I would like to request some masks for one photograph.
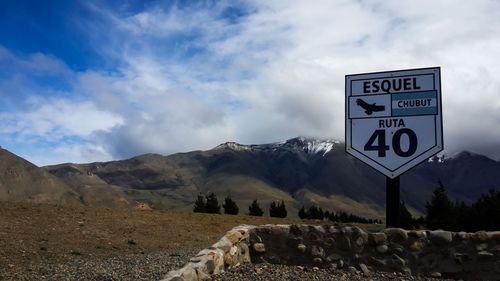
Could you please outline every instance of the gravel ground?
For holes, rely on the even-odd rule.
[[[0,280],[97,280],[101,281],[124,280],[160,280],[171,270],[177,269],[183,266],[189,258],[197,253],[197,250],[188,251],[167,253],[167,252],[125,256],[111,258],[99,261],[79,260],[59,264],[49,263],[43,263],[32,266],[12,274],[4,272],[0,269]]]
[[[227,271],[217,276],[213,276],[211,280],[216,281],[234,281],[232,280],[250,281],[273,280],[271,281],[310,280],[370,280],[374,281],[383,280],[396,280],[400,281],[407,280],[444,281],[449,279],[440,279],[424,277],[416,277],[394,272],[369,272],[366,276],[360,271],[353,268],[342,270],[323,268],[278,265],[272,264],[245,264]]]
[[[41,263],[9,276],[0,270],[0,280],[84,280],[107,281],[147,280],[156,281],[162,279],[169,271],[181,268],[189,258],[195,255],[198,250],[188,250],[183,252],[159,253],[110,258],[100,261],[77,260],[63,264]],[[409,276],[394,272],[371,272],[366,276],[360,271],[353,268],[345,270],[340,270],[328,268],[321,268],[302,266],[290,266],[270,264],[244,264],[214,276],[209,280],[218,281],[262,281],[267,280],[278,281],[301,280],[369,280],[375,281],[382,280],[407,280],[444,281],[449,279],[440,279]]]
[[[167,252],[111,258],[99,261],[78,260],[62,264],[42,263],[12,275],[8,275],[0,270],[0,280],[84,280],[107,281],[147,280],[156,281],[162,279],[169,271],[181,268],[189,258],[195,255],[198,250],[188,250],[181,252]],[[444,281],[448,279],[440,279],[408,276],[400,273],[382,272],[371,272],[366,276],[360,271],[353,268],[345,270],[297,266],[290,266],[270,264],[244,264],[214,276],[209,280],[218,281],[262,281],[267,280],[278,281],[301,280],[369,280],[375,281],[382,280],[407,280]]]

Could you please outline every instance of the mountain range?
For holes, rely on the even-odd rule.
[[[4,149],[0,149],[0,200],[46,202],[117,208],[132,208],[145,205],[157,209],[190,211],[197,194],[216,193],[220,201],[228,195],[236,201],[242,213],[246,212],[248,205],[256,198],[265,210],[273,200],[284,200],[290,216],[296,216],[298,209],[303,205],[317,204],[326,209],[337,211],[341,210],[370,218],[382,218],[384,214],[385,196],[385,177],[365,164],[345,153],[345,144],[335,140],[298,137],[283,142],[258,145],[244,145],[233,142],[228,142],[206,151],[195,151],[164,156],[156,154],[147,154],[124,160],[81,164],[67,163],[43,167],[38,167]],[[414,214],[422,214],[425,210],[425,203],[430,200],[433,191],[439,180],[443,183],[452,199],[471,203],[491,188],[500,188],[500,162],[469,152],[462,152],[452,157],[434,157],[414,168],[401,176],[401,198]]]

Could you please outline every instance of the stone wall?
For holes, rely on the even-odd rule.
[[[274,225],[254,226],[242,225],[231,230],[214,245],[201,251],[182,268],[169,273],[164,280],[203,280],[212,274],[217,274],[226,269],[246,262],[259,263],[264,262],[295,265],[310,265],[320,267],[348,268],[355,267],[368,275],[371,270],[396,271],[414,275],[480,280],[500,280],[500,232],[478,232],[474,233],[418,230],[408,231],[396,228],[391,228],[369,233],[355,226],[339,226],[327,225],[323,226],[301,225]]]

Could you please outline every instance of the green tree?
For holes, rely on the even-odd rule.
[[[282,199],[281,204],[278,205],[278,217],[282,218],[286,218],[287,216],[287,212],[285,204],[283,200]]]
[[[275,201],[274,201],[272,202],[271,203],[269,209],[269,213],[270,217],[278,217],[278,211],[279,213],[277,205]]]
[[[420,216],[420,217],[416,219],[416,225],[418,229],[420,229],[426,225],[426,222],[424,217],[422,216]],[[380,224],[382,223],[381,221]]]
[[[206,205],[205,200],[203,195],[199,194],[196,201],[195,201],[194,205],[193,212],[202,213],[204,213],[206,210]]]
[[[329,219],[330,218],[332,214],[329,210],[325,210],[324,213],[324,217],[325,219]]]
[[[263,211],[260,207],[257,201],[258,200],[254,200],[250,206],[249,207],[249,215],[254,216],[263,216]]]
[[[486,230],[489,231],[495,230],[499,230],[500,224],[500,192],[490,189],[488,194],[483,194],[478,200],[472,207],[473,209],[470,215],[473,219],[471,220],[470,231]]]
[[[216,195],[214,193],[210,193],[210,194],[206,196],[206,213],[219,214],[220,214],[220,206],[217,199]]]
[[[349,218],[349,217],[346,212],[342,211],[338,213],[338,218],[339,222],[345,223],[348,222]]]
[[[236,215],[237,215],[239,211],[239,207],[237,205],[230,197],[231,196],[227,196],[224,201],[223,205],[224,211],[225,214]]]
[[[399,227],[410,230],[414,228],[416,224],[415,220],[411,214],[408,210],[406,206],[404,201],[402,201],[400,205],[399,223]]]
[[[447,230],[454,230],[454,210],[452,202],[449,199],[446,190],[441,181],[440,180],[437,187],[434,191],[430,202],[426,202],[427,216],[426,220],[427,222],[427,227],[432,230],[441,228]]]
[[[302,206],[298,213],[299,218],[304,219],[308,218],[308,215],[305,209],[304,205],[302,205]]]
[[[322,208],[315,205],[313,205],[309,207],[309,212],[308,210],[309,217],[310,219],[314,219],[321,220],[324,218],[324,212]]]
[[[287,216],[287,212],[284,201],[282,200],[281,202],[277,201],[275,201],[271,202],[269,210],[270,217],[273,217],[284,218]]]

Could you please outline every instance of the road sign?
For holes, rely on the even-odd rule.
[[[346,151],[392,179],[396,177],[441,151],[443,147],[441,98],[440,67],[346,75]]]

